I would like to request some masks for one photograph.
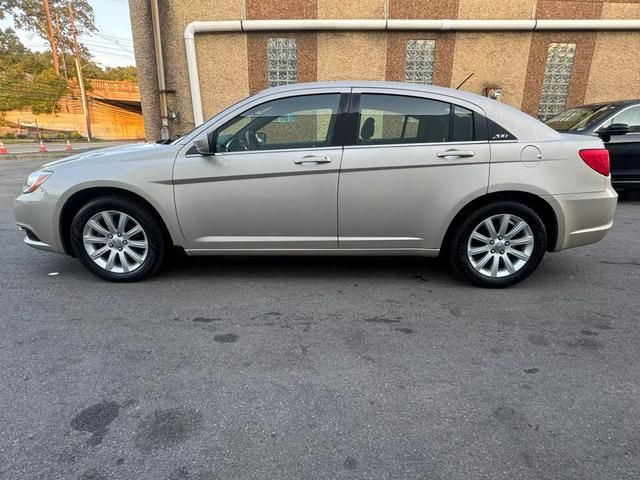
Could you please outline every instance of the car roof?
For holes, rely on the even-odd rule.
[[[414,91],[422,91],[437,94],[450,95],[454,92],[459,98],[476,103],[472,100],[482,99],[486,100],[487,98],[469,92],[443,87],[413,83],[392,81],[372,81],[359,80],[355,81],[332,81],[310,82],[303,82],[273,87],[263,90],[263,92],[274,93],[280,91],[290,91],[311,88],[385,88]]]
[[[401,82],[379,81],[359,81],[334,81],[298,83],[268,88],[260,92],[255,96],[265,96],[279,93],[301,91],[310,89],[331,88],[339,89],[350,88],[372,88],[389,89],[440,95],[449,97],[453,100],[458,99],[463,100],[475,105],[484,112],[484,115],[508,130],[520,141],[539,141],[558,138],[558,133],[540,121],[521,111],[508,105],[481,95],[461,90],[429,85]]]

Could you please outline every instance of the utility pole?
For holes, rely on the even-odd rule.
[[[70,0],[68,2],[68,9],[72,35],[73,47],[78,79],[82,102],[83,110],[87,132],[87,138],[88,142],[91,142],[91,133],[90,116],[88,106],[81,65],[80,62],[80,52],[77,41],[77,35],[75,25],[73,8]]]
[[[56,41],[53,29],[53,23],[50,8],[49,0],[44,0],[43,3],[44,10],[47,22],[47,34],[51,48],[52,52],[54,68],[57,75],[61,74],[59,70],[60,70],[58,53],[57,48]]]

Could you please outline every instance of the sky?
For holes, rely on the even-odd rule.
[[[90,36],[84,36],[79,39],[91,52],[95,61],[102,66],[108,66],[112,67],[119,66],[135,65],[129,11],[128,0],[88,0],[94,9],[95,23],[98,31]],[[30,32],[16,31],[24,45],[33,50],[41,51],[48,48],[48,44],[38,36]],[[12,27],[15,31],[11,18],[6,18],[0,22],[0,28]]]

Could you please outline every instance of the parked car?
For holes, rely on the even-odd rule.
[[[446,255],[459,275],[480,286],[505,287],[524,279],[536,269],[546,251],[556,251],[600,241],[612,225],[617,196],[610,184],[608,154],[598,137],[561,134],[520,111],[481,96],[445,88],[386,82],[332,82],[289,85],[266,90],[235,104],[170,144],[139,144],[76,155],[44,166],[29,176],[15,205],[15,221],[26,233],[25,243],[36,248],[75,256],[94,274],[111,281],[137,281],[158,271],[170,246],[182,247],[190,255]]]
[[[548,120],[546,124],[560,132],[597,136],[601,138],[610,155],[612,183],[615,189],[629,191],[640,190],[640,100],[620,101],[585,105],[569,109]]]

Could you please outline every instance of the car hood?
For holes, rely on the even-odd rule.
[[[166,154],[177,150],[179,146],[151,143],[135,143],[124,145],[104,148],[76,154],[62,159],[45,164],[42,168],[56,167],[64,165],[75,165],[98,161],[107,161],[111,162],[126,161],[136,159],[145,156],[155,150],[159,153]]]

